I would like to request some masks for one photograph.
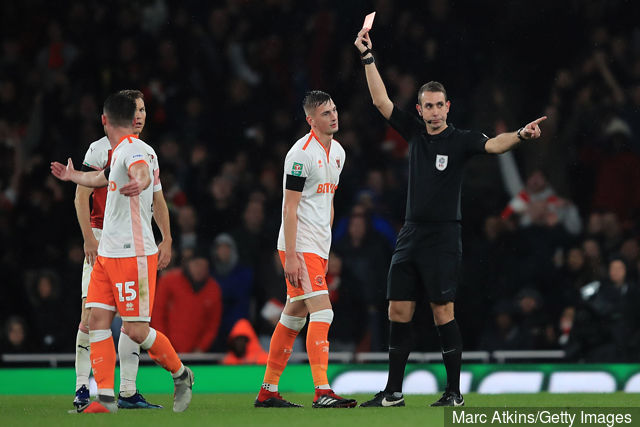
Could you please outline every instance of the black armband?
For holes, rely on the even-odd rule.
[[[303,190],[306,179],[306,177],[296,176],[292,176],[294,175],[287,174],[286,177],[285,189],[300,192],[304,191]]]
[[[87,172],[94,171],[96,170],[84,164],[83,163],[80,170],[83,172]]]
[[[109,178],[110,170],[110,165],[108,166],[103,170],[104,172],[105,178],[107,179]]]

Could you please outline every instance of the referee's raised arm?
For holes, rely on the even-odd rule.
[[[385,86],[375,64],[375,61],[372,52],[372,43],[368,33],[370,29],[363,28],[358,34],[354,44],[360,53],[362,62],[364,66],[368,86],[372,99],[374,105],[386,119],[390,119],[394,107],[392,101],[390,100]]]

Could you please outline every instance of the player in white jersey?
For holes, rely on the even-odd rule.
[[[75,360],[76,382],[74,405],[77,409],[89,404],[89,378],[91,367],[89,347],[89,320],[90,308],[85,307],[90,277],[97,254],[98,244],[102,231],[107,191],[107,187],[95,189],[78,185],[74,201],[78,221],[83,235],[85,256],[82,275],[82,312],[76,338],[76,356]],[[122,332],[118,344],[118,349],[120,364],[120,389],[118,407],[127,409],[144,408],[150,409],[162,408],[162,406],[148,403],[137,390],[136,382],[139,360],[140,346]],[[168,208],[162,190],[153,193],[154,199],[154,217],[164,239],[160,245],[159,268],[164,268],[171,258],[171,238]],[[111,160],[112,146],[106,136],[91,144],[85,155],[82,167],[82,171],[101,170],[107,168]],[[144,127],[146,119],[146,110],[142,92],[135,90],[123,90],[122,93],[128,96],[136,102],[134,134],[139,136]]]
[[[180,412],[186,410],[191,400],[193,379],[193,372],[184,366],[165,335],[149,327],[155,291],[158,255],[151,225],[153,193],[161,190],[157,155],[152,148],[132,134],[136,105],[134,101],[122,93],[116,93],[105,100],[102,121],[113,150],[109,168],[99,172],[82,172],[74,170],[72,160],[68,160],[67,167],[54,161],[51,165],[52,173],[59,179],[94,188],[108,186],[103,233],[98,248],[98,254],[91,277],[86,306],[92,308],[89,321],[92,370],[98,386],[98,399],[77,411],[87,413],[118,411],[114,395],[115,350],[109,327],[117,309],[123,319],[123,332],[149,352],[152,359],[172,374],[175,386],[173,411]]]
[[[287,401],[278,393],[279,379],[288,361],[296,336],[306,323],[306,316],[310,313],[306,344],[308,356],[315,387],[314,407],[348,408],[356,406],[356,400],[342,398],[331,390],[327,376],[329,347],[328,334],[333,315],[325,277],[331,241],[331,228],[333,220],[333,198],[345,160],[345,151],[333,137],[338,130],[338,116],[337,109],[329,94],[319,91],[312,91],[307,94],[303,102],[307,122],[311,128],[311,132],[296,142],[287,154],[284,165],[282,219],[278,242],[278,248],[285,273],[287,292],[287,302],[272,337],[264,380],[260,391],[254,403],[254,407],[298,407],[301,406]]]

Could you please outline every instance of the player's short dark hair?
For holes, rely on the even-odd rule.
[[[306,92],[302,105],[306,115],[309,115],[315,108],[328,102],[331,100],[331,96],[327,93],[322,91],[316,90]]]
[[[122,94],[126,96],[135,101],[137,99],[142,99],[144,102],[144,97],[143,93],[139,90],[131,89],[127,89],[117,92],[120,94]]]
[[[124,127],[132,126],[136,110],[136,105],[135,100],[119,92],[109,96],[104,102],[103,111],[113,125]]]
[[[418,104],[421,104],[421,95],[425,92],[443,92],[444,96],[446,102],[448,99],[446,90],[443,85],[439,82],[435,81],[431,81],[423,85],[422,85],[418,92]]]

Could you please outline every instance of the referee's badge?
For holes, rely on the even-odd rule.
[[[448,156],[446,155],[439,155],[439,153],[436,157],[436,161],[435,163],[436,169],[440,170],[441,171],[445,170],[448,164]]]

